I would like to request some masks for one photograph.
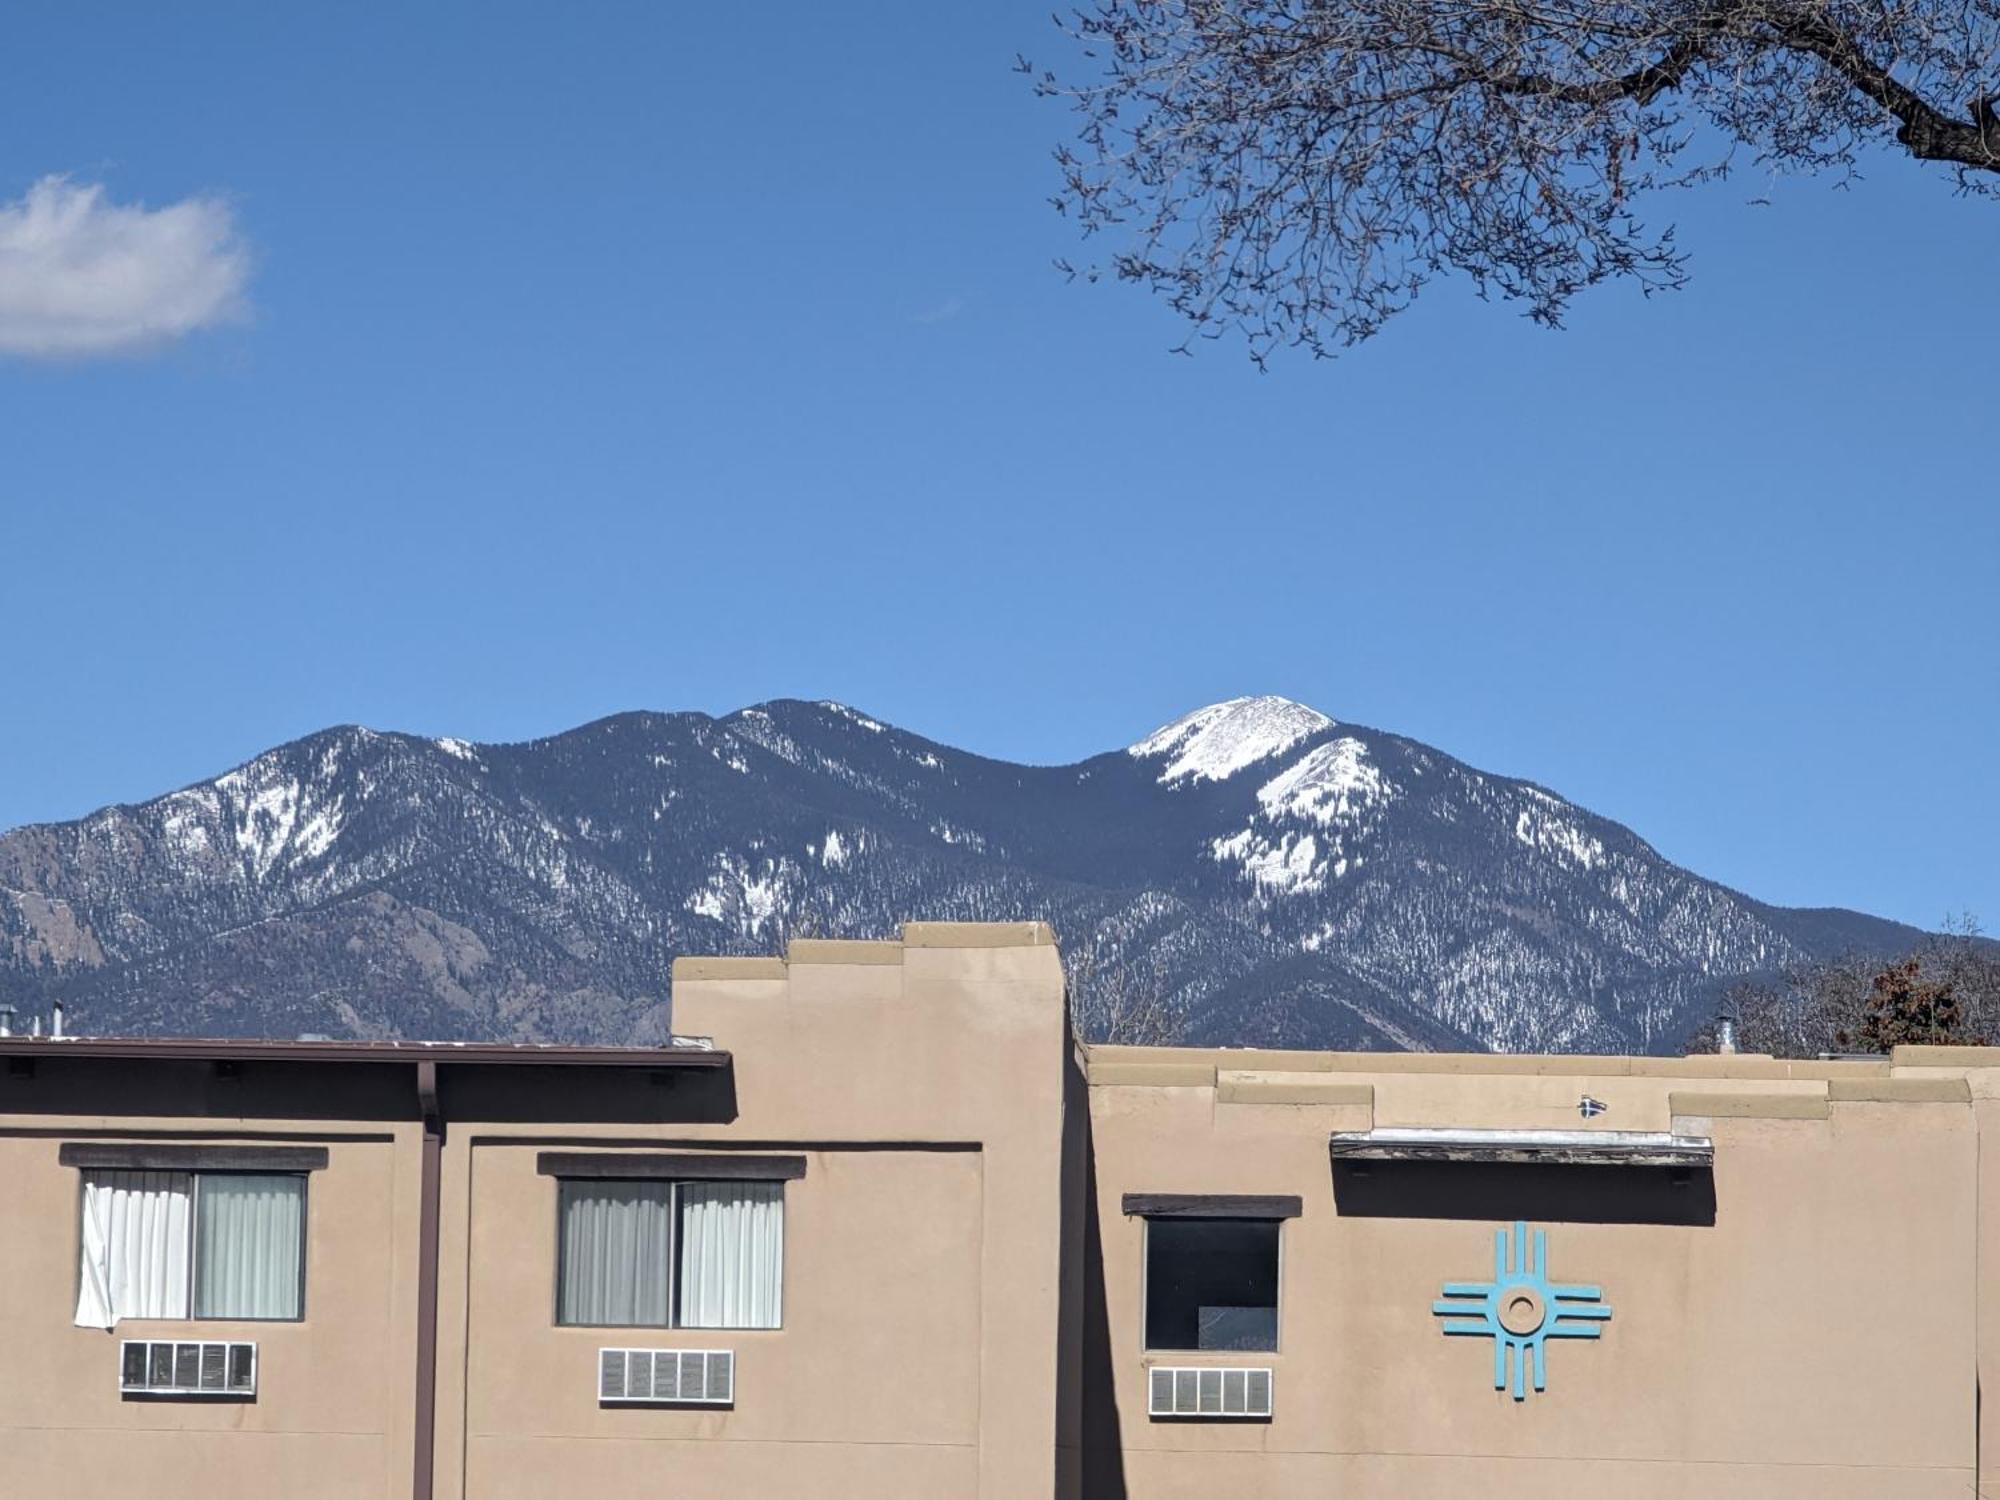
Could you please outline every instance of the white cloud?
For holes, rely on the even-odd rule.
[[[57,358],[81,358],[139,352],[243,315],[250,260],[226,203],[211,197],[194,197],[156,209],[110,203],[103,187],[52,176],[39,180],[18,200],[0,203],[0,355]]]

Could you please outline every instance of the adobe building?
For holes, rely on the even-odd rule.
[[[685,959],[674,968],[673,1044],[654,1048],[0,1038],[0,1493],[13,1497],[146,1495],[151,1500],[536,1500],[575,1494],[954,1500],[1303,1500],[1307,1497],[1694,1500],[2000,1500],[2000,1458],[1979,1401],[2000,1349],[2000,1149],[1985,1151],[2000,1073],[1979,1050],[1907,1048],[1879,1061],[1402,1055],[1079,1047],[1069,1033],[1059,955],[1045,926],[910,923],[899,942],[794,942],[783,959]]]

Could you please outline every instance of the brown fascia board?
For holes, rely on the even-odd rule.
[[[732,1055],[727,1051],[694,1047],[637,1048],[488,1043],[416,1042],[306,1042],[248,1039],[132,1038],[28,1038],[13,1036],[0,1039],[0,1057],[113,1059],[171,1061],[263,1061],[338,1064],[379,1064],[430,1063],[438,1065],[710,1069],[731,1067]]]
[[[806,1157],[796,1154],[609,1152],[542,1151],[537,1156],[537,1174],[570,1179],[709,1180],[785,1181],[803,1179],[807,1169]]]
[[[150,1171],[212,1171],[300,1173],[327,1169],[330,1154],[325,1146],[257,1146],[222,1144],[167,1144],[148,1142],[70,1142],[59,1145],[58,1165],[75,1168]]]
[[[1295,1195],[1125,1193],[1120,1202],[1124,1215],[1154,1218],[1242,1218],[1279,1219],[1300,1217],[1303,1209],[1301,1196]]]

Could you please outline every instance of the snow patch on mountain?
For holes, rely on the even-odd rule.
[[[1354,738],[1342,738],[1316,747],[1259,790],[1257,799],[1265,814],[1274,819],[1288,816],[1329,826],[1337,822],[1346,822],[1395,795],[1379,769],[1370,761],[1365,746]]]
[[[851,722],[870,733],[881,734],[887,728],[883,724],[848,706],[832,700],[822,700],[818,706]]]
[[[328,806],[313,809],[298,826],[291,840],[293,863],[321,858],[331,849],[339,834],[343,823],[343,799],[336,796]]]
[[[1234,864],[1262,898],[1316,894],[1364,863],[1358,848],[1380,821],[1378,815],[1398,794],[1359,739],[1344,737],[1313,748],[1257,790],[1260,813],[1241,831],[1209,840],[1209,857],[1219,863]],[[1316,824],[1324,833],[1270,827],[1288,822]]]
[[[191,788],[168,796],[159,801],[162,838],[175,853],[184,858],[193,858],[207,853],[212,846],[208,824],[220,818],[220,808],[216,795],[209,788]]]
[[[789,910],[802,873],[788,858],[752,860],[726,851],[716,856],[714,873],[684,904],[690,912],[731,925],[744,939],[755,939],[766,925]]]
[[[301,792],[298,781],[282,776],[260,785],[251,784],[246,768],[219,778],[216,784],[231,801],[238,801],[234,831],[234,843],[258,881],[267,876],[290,840],[299,817]]]
[[[1514,830],[1516,838],[1524,845],[1561,858],[1585,870],[1594,870],[1606,862],[1607,853],[1601,841],[1589,835],[1569,820],[1544,811],[1522,810],[1517,816]]]
[[[1251,828],[1234,835],[1212,841],[1212,856],[1217,862],[1237,864],[1262,894],[1291,895],[1315,892],[1323,888],[1328,866],[1320,862],[1320,848],[1314,834],[1288,832],[1273,840],[1261,835]]]
[[[929,829],[931,834],[949,845],[963,845],[983,853],[987,847],[985,838],[977,832],[965,829],[942,819],[932,820]]]
[[[1280,753],[1308,737],[1333,726],[1334,721],[1307,706],[1281,697],[1263,696],[1232,699],[1194,711],[1166,725],[1129,747],[1127,753],[1136,758],[1172,756],[1157,779],[1163,786],[1180,781],[1224,780],[1250,766]]]

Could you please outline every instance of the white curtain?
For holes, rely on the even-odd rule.
[[[207,1319],[296,1319],[302,1315],[301,1290],[304,1179],[295,1175],[207,1174],[202,1176],[197,1197],[194,1316]]]
[[[783,1183],[774,1182],[738,1182],[734,1183],[684,1183],[681,1188],[681,1225],[679,1326],[694,1328],[776,1328],[780,1326],[783,1252]]]
[[[671,1182],[568,1180],[561,1185],[561,1255],[558,1320],[567,1324],[665,1327],[669,1324],[673,1218]]]
[[[187,1172],[91,1171],[84,1174],[79,1295],[75,1321],[78,1326],[111,1329],[122,1318],[182,1319],[188,1315],[190,1222],[193,1179]]]

